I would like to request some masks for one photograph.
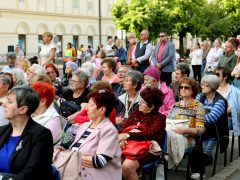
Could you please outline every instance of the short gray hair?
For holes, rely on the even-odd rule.
[[[79,82],[83,82],[84,83],[84,87],[88,87],[87,86],[89,82],[89,79],[87,75],[87,74],[80,70],[77,70],[72,72],[72,76],[76,76],[78,78]]]
[[[17,60],[16,59],[16,53],[14,52],[8,52],[6,55],[6,60],[11,59]]]
[[[16,68],[13,69],[9,72],[14,75],[15,75],[16,79],[16,81],[14,85],[15,86],[19,85],[23,85],[26,84],[26,80],[25,79],[23,70]]]
[[[141,89],[141,85],[143,84],[143,77],[142,73],[138,71],[132,70],[133,71],[128,71],[125,75],[125,77],[130,77],[131,79],[132,84],[137,86],[136,87],[136,89],[135,87],[136,91],[137,91]]]
[[[0,77],[0,82],[5,85],[6,83],[8,86],[8,90],[10,90],[11,89],[13,84],[12,79],[10,76],[10,75],[1,74]]]
[[[38,108],[39,104],[39,96],[30,86],[26,85],[21,85],[23,86],[17,86],[10,90],[9,95],[14,94],[16,97],[17,105],[18,107],[27,106],[28,108],[28,110],[26,114],[29,116],[33,113],[34,113],[37,108]]]
[[[179,69],[180,70],[182,75],[185,75],[186,73],[187,77],[189,77],[190,71],[189,65],[187,63],[181,62],[182,63],[178,63],[176,67],[176,69]]]
[[[215,75],[206,75],[202,78],[201,83],[206,83],[211,89],[215,91],[216,90],[217,90],[220,84],[220,82],[219,78]]]
[[[90,76],[93,76],[94,69],[95,69],[94,65],[90,62],[84,62],[81,67],[84,68],[88,69],[90,73]]]
[[[36,64],[31,65],[34,67],[34,73],[38,75],[41,74],[45,74],[45,70],[44,67],[40,66],[42,65]]]

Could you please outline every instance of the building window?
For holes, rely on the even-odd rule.
[[[26,35],[25,34],[21,34],[19,35],[18,36],[18,44],[21,49],[22,49],[25,54],[26,52]]]
[[[38,6],[40,10],[44,10],[45,8],[45,0],[38,0]]]
[[[43,36],[42,35],[38,35],[38,52],[40,52],[41,48],[44,44],[43,40]]]
[[[88,10],[93,10],[93,1],[92,0],[88,0]]]
[[[75,48],[77,52],[77,50],[79,45],[78,44],[79,40],[77,35],[74,35],[73,38],[73,45]]]
[[[108,11],[111,12],[112,10],[112,6],[114,2],[114,0],[108,0]]]
[[[88,45],[90,45],[93,49],[93,36],[88,36]]]
[[[74,9],[78,9],[78,0],[73,0],[73,7]]]
[[[20,3],[24,3],[24,0],[19,0]]]

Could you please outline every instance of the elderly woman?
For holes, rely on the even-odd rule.
[[[107,58],[106,57],[106,55],[104,51],[103,50],[99,51],[96,55],[96,56],[91,62],[95,65],[95,69],[93,75],[94,73],[94,77],[95,79],[99,78],[99,80],[102,78],[103,74],[101,70],[102,68],[101,64],[103,59]]]
[[[101,80],[106,81],[107,81],[111,84],[112,83],[118,83],[119,81],[118,77],[114,72],[116,68],[116,63],[113,58],[106,58],[102,61],[101,66],[102,64],[102,71],[104,75],[103,76]]]
[[[13,81],[13,86],[17,86],[26,84],[27,83],[24,76],[24,72],[20,69],[16,68],[10,71],[11,75],[12,73]]]
[[[160,89],[164,95],[163,102],[162,106],[159,108],[159,112],[167,116],[170,109],[175,102],[174,95],[171,89],[167,86],[165,82],[160,81],[160,73],[157,67],[150,66],[143,72],[144,78],[144,85],[142,89],[146,87],[146,86],[155,87]]]
[[[70,89],[66,90],[62,95],[61,97],[65,99],[67,101],[73,101],[76,105],[80,106],[82,102],[83,103],[87,102],[87,94],[89,93],[89,89],[87,88],[88,82],[88,77],[84,72],[77,70],[79,71],[75,71],[72,73],[72,77],[70,83]]]
[[[119,134],[119,140],[120,146],[123,150],[127,144],[127,140],[134,140],[139,141],[154,140],[160,144],[161,144],[164,137],[166,122],[165,123],[166,116],[158,112],[159,107],[162,105],[163,99],[163,94],[158,88],[154,87],[146,87],[140,94],[141,98],[139,102],[139,108],[134,111],[128,118],[120,127]],[[153,160],[157,158],[155,155],[149,153],[145,156],[134,160],[125,158],[122,165],[124,180],[133,180],[138,179],[138,174],[137,176],[136,170],[143,164],[149,161]],[[138,125],[138,128],[127,132],[123,131],[128,127],[133,125]],[[151,124],[151,126],[148,125]]]
[[[114,58],[116,61],[117,62],[121,62],[122,65],[125,65],[126,64],[127,56],[127,52],[125,48],[123,48],[122,40],[118,39],[116,39],[115,49],[115,53]]]
[[[67,87],[69,86],[72,76],[72,72],[77,70],[78,69],[78,65],[74,62],[70,61],[69,60],[66,64],[65,74],[62,79],[61,81],[62,85],[62,86]]]
[[[8,92],[13,86],[13,79],[11,74],[7,73],[0,73],[0,103],[3,103],[7,101],[7,98]]]
[[[16,55],[17,54],[13,52],[9,52],[6,54],[7,66],[5,66],[2,68],[2,72],[5,72],[3,73],[8,72],[8,74],[11,70],[15,68]]]
[[[169,134],[172,131],[180,135],[184,135],[181,137],[188,137],[186,138],[188,139],[184,138],[185,144],[186,145],[180,146],[181,145],[175,147],[177,148],[178,147],[181,151],[180,147],[185,147],[186,150],[190,147],[194,147],[195,143],[195,138],[201,135],[204,131],[204,114],[205,114],[203,106],[201,103],[194,99],[196,96],[198,92],[198,84],[194,79],[186,77],[185,77],[179,80],[179,87],[180,95],[182,96],[182,100],[173,105],[167,117],[170,120],[177,123],[177,121],[186,120],[188,124],[180,126],[172,127],[171,128],[167,127]],[[200,163],[201,165],[200,160],[195,158],[201,157],[201,154],[197,156],[192,156],[191,159],[193,160],[191,164],[192,164],[191,170],[193,174],[192,175],[192,176],[196,176],[196,175],[200,177],[201,168]],[[169,147],[167,151],[170,151]],[[183,153],[182,155],[181,153],[182,157],[183,159]],[[184,150],[180,152],[184,152]],[[195,160],[195,165],[194,163]]]
[[[80,151],[82,155],[81,158],[81,175],[83,180],[86,179],[93,180],[97,178],[101,180],[110,180],[114,179],[117,180],[122,180],[121,157],[121,153],[120,148],[118,142],[118,134],[116,129],[113,125],[109,120],[109,116],[115,105],[116,101],[115,97],[113,93],[107,90],[96,90],[91,92],[88,96],[89,99],[87,107],[87,113],[91,121],[81,125],[77,133],[75,140],[69,149],[73,150]]]
[[[45,32],[43,35],[43,40],[44,44],[41,48],[41,51],[39,53],[39,64],[43,66],[44,66],[49,63],[53,63],[55,55],[56,49],[55,45],[53,44],[55,43],[52,43],[53,36],[51,32]]]
[[[7,173],[11,173],[14,179],[24,180],[27,179],[34,179],[38,180],[47,179],[53,179],[52,174],[52,170],[51,163],[52,165],[53,145],[51,132],[47,129],[32,120],[31,115],[37,108],[39,103],[39,95],[28,86],[20,86],[12,89],[9,93],[7,102],[3,103],[4,109],[4,115],[11,123],[0,128],[0,157],[1,161],[0,166],[0,176],[2,172]]]
[[[54,102],[55,94],[55,90],[53,86],[51,84],[43,82],[36,82],[32,84],[33,91],[34,89],[39,95],[40,100],[39,105],[35,112],[32,115],[33,120],[50,130],[52,134],[54,143],[58,142],[61,136],[62,130],[61,122],[61,118],[60,116],[54,107],[53,100]]]
[[[140,99],[140,91],[143,81],[143,74],[138,71],[128,71],[125,75],[125,79],[123,83],[123,89],[127,92],[118,97],[118,101],[119,100],[116,107],[117,113],[117,123],[120,124],[122,123],[124,119],[128,118],[131,113],[138,107],[138,103]]]
[[[219,94],[216,90],[217,90],[220,84],[220,82],[219,78],[215,75],[205,75],[202,80],[201,86],[202,90],[202,93],[197,96],[196,99],[201,102],[204,106],[205,111],[206,113],[204,117],[205,128],[205,132],[203,136],[204,153],[204,157],[205,165],[210,164],[211,164],[213,160],[212,157],[212,152],[217,143],[217,139],[219,138],[220,142],[220,152],[224,152],[228,146],[228,139],[229,131],[228,127],[227,110],[227,103],[223,96]]]
[[[89,85],[87,86],[92,87],[90,86],[96,82],[96,80],[93,75],[95,67],[94,66],[91,62],[85,62],[82,64],[82,68],[86,68],[89,72],[90,73],[89,76]]]
[[[59,78],[59,72],[55,65],[53,64],[47,64],[45,67],[47,76],[48,76],[56,90],[56,95],[60,95],[62,92],[62,85],[58,78]]]

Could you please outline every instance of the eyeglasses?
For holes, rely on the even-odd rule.
[[[146,35],[144,34],[140,34],[140,36]]]
[[[165,37],[165,35],[159,35],[159,37]]]
[[[188,90],[192,87],[190,86],[181,86],[180,84],[179,89],[184,89]]]

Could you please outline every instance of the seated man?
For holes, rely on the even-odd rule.
[[[184,77],[189,77],[190,72],[190,68],[189,68],[188,64],[184,63],[178,63],[176,67],[175,76],[175,81],[171,83],[169,87],[171,88],[174,94],[175,101],[178,102],[181,98],[179,94],[179,80]]]

